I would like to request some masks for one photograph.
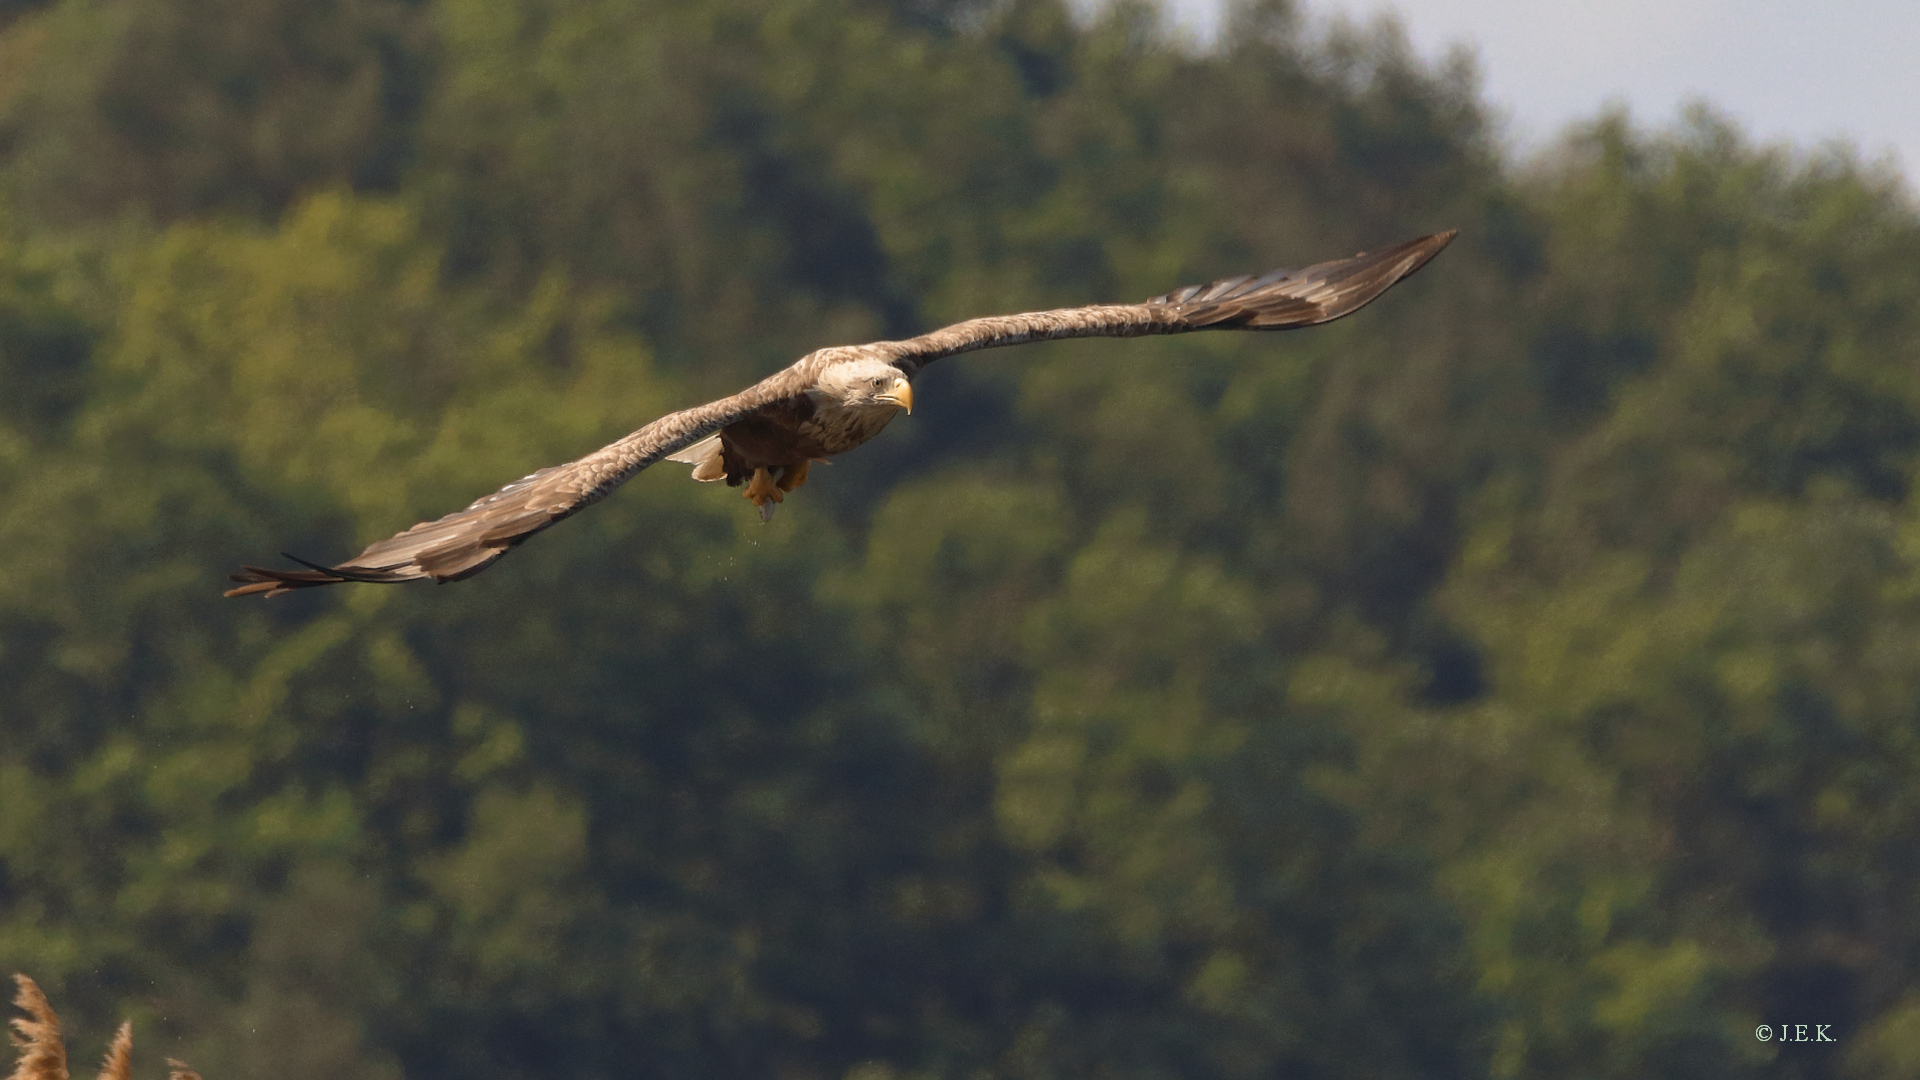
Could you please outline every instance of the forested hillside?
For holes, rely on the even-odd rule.
[[[134,1016],[141,1076],[180,1056],[212,1080],[1175,1078],[1913,1077],[1920,1053],[1920,211],[1891,175],[1846,156],[1757,147],[1706,111],[1659,131],[1600,116],[1537,161],[1506,156],[1466,66],[1423,66],[1393,33],[1312,33],[1286,0],[1243,4],[1214,52],[1174,48],[1147,7],[1124,3],[1080,23],[1051,0],[0,0],[0,972],[35,976],[82,1033]],[[915,414],[814,478],[768,526],[738,496],[663,465],[471,582],[223,600],[226,573],[284,550],[328,560],[829,345],[911,333],[971,315],[1147,297],[1184,283],[1321,260],[1449,227],[1461,237],[1425,271],[1348,321],[1304,332],[1032,345],[943,362],[918,383]],[[1834,1043],[1758,1041],[1756,1025],[1827,1024]]]

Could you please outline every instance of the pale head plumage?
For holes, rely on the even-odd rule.
[[[805,391],[817,405],[866,410],[882,410],[911,409],[912,397],[909,383],[900,370],[887,361],[872,357],[858,357],[833,364],[821,371],[814,385]]]

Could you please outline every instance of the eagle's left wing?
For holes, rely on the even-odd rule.
[[[1322,324],[1351,314],[1424,265],[1455,237],[1455,230],[1421,237],[1377,251],[1294,270],[1275,270],[1257,277],[1245,276],[1185,287],[1138,304],[1102,305],[972,319],[909,340],[871,345],[910,377],[936,359],[961,353],[1034,341],[1087,337],[1127,337],[1219,329],[1282,330]]]

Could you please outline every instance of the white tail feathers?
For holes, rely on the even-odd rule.
[[[720,434],[715,434],[668,456],[666,460],[694,465],[692,477],[695,481],[708,482],[724,479],[726,474]]]

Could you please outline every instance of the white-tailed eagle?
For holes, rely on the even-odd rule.
[[[935,359],[981,349],[1061,338],[1142,336],[1214,329],[1279,330],[1319,325],[1352,313],[1425,264],[1456,235],[1450,231],[1294,271],[1282,270],[1185,287],[1138,304],[1102,305],[972,319],[912,339],[821,349],[732,396],[663,417],[577,461],[532,473],[458,511],[375,543],[349,561],[329,567],[288,555],[305,570],[245,567],[225,596],[276,595],[303,588],[350,582],[389,584],[416,580],[457,581],[479,573],[524,540],[603,498],[637,473],[662,460],[690,463],[696,480],[742,485],[765,521],[785,495],[805,482],[810,464],[851,450],[877,435],[899,411],[912,409],[911,380]]]

